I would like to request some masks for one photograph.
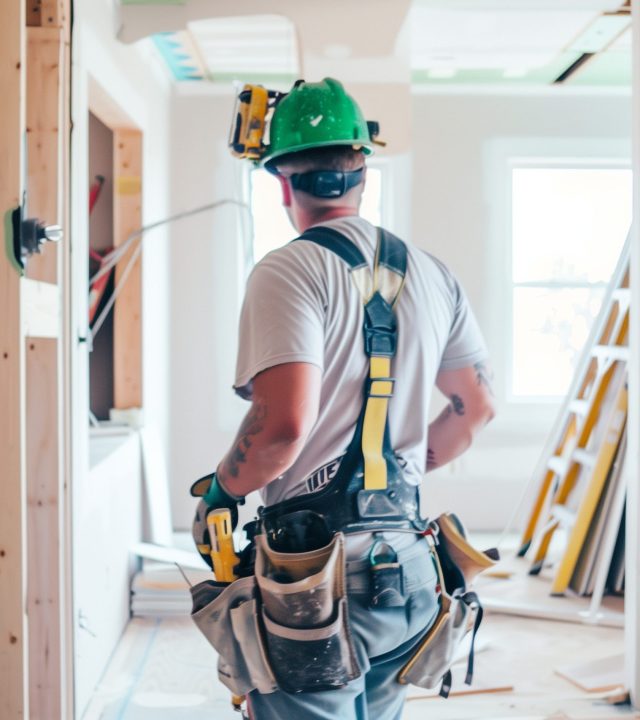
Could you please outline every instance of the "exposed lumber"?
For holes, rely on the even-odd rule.
[[[62,654],[61,650],[60,545],[61,537],[59,471],[59,450],[58,343],[55,338],[26,338],[26,408],[28,423],[26,442],[28,565],[27,584],[27,609],[29,620],[29,717],[40,720],[62,717]]]
[[[24,527],[24,506],[25,482],[22,450],[24,411],[24,399],[22,391],[22,347],[20,327],[20,280],[17,272],[7,257],[4,236],[0,253],[0,386],[0,463],[2,470],[0,489],[0,718],[28,718],[27,685],[25,668],[26,646]],[[3,57],[0,66],[0,85],[3,94],[0,118],[0,208],[4,221],[6,213],[19,204],[23,180],[21,152],[24,123],[25,8],[23,2],[4,3],[0,25],[0,45]]]
[[[63,119],[64,42],[62,29],[53,27],[29,27],[27,31],[27,146],[28,166],[27,189],[27,212],[30,217],[36,217],[48,224],[60,224],[61,172],[63,149],[61,128]],[[27,263],[27,277],[53,283],[57,282],[57,269],[59,250],[58,244],[48,243],[42,247],[42,253],[32,256]]]
[[[67,0],[26,0],[26,22],[28,26],[33,27],[37,26],[50,27],[62,27],[66,25],[69,16]]]
[[[141,298],[142,283],[141,257],[137,258],[123,286],[114,307],[114,407],[120,409],[142,406],[142,329]],[[141,225],[142,133],[134,129],[115,129],[114,137],[114,245],[118,246]],[[122,277],[134,250],[130,249],[116,268],[116,286]]]

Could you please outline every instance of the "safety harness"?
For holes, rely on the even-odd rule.
[[[364,307],[364,350],[369,359],[369,372],[364,388],[363,404],[353,437],[334,477],[321,490],[280,502],[259,511],[262,526],[276,546],[290,546],[291,535],[306,534],[307,542],[316,536],[318,544],[339,530],[348,533],[361,531],[392,530],[424,531],[427,523],[420,519],[418,488],[404,481],[402,467],[392,448],[388,424],[388,406],[393,395],[395,380],[391,375],[391,362],[396,353],[398,329],[394,310],[403,288],[407,269],[407,251],[404,243],[389,232],[379,228],[373,273],[359,248],[339,231],[326,227],[313,227],[296,240],[312,242],[338,255],[348,266]]]

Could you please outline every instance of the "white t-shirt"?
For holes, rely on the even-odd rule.
[[[363,388],[370,364],[363,347],[363,306],[347,264],[334,253],[309,241],[295,241],[267,255],[254,269],[249,279],[240,320],[240,340],[234,389],[244,398],[251,398],[251,380],[266,368],[289,362],[308,362],[322,369],[322,384],[318,418],[301,454],[289,470],[262,489],[263,500],[266,505],[322,488],[314,471],[342,455],[351,441],[363,400]],[[487,352],[480,330],[460,285],[444,265],[429,254],[408,244],[408,265],[405,285],[395,309],[399,330],[397,354],[392,361],[392,376],[396,378],[394,394],[389,404],[390,439],[395,452],[406,462],[405,477],[409,483],[419,484],[426,470],[429,404],[438,371],[471,366],[486,359]],[[377,229],[361,217],[353,216],[323,223],[350,238],[373,267]]]

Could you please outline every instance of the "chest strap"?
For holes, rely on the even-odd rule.
[[[373,273],[359,248],[340,233],[327,227],[309,229],[298,239],[313,242],[333,252],[349,265],[351,276],[361,298],[364,310],[364,350],[369,359],[369,374],[365,390],[361,447],[364,464],[364,490],[387,490],[388,479],[387,464],[384,451],[385,436],[388,432],[388,413],[389,401],[393,395],[395,380],[391,375],[391,360],[396,354],[398,331],[394,308],[403,289],[407,267],[407,253],[405,243],[379,227]]]

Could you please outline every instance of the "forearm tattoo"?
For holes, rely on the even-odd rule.
[[[474,363],[474,368],[476,371],[476,381],[479,386],[485,386],[489,391],[492,396],[494,395],[492,386],[493,374],[488,366],[484,362]]]
[[[464,403],[461,397],[457,395],[453,394],[450,398],[451,402],[451,407],[457,416],[461,416],[465,414],[465,408]]]
[[[253,402],[252,406],[241,424],[235,446],[229,454],[226,463],[229,474],[233,477],[238,477],[240,464],[246,463],[246,455],[253,442],[253,437],[260,433],[264,427],[264,422],[267,412],[265,403],[259,400]]]
[[[435,456],[435,452],[430,448],[428,448],[427,461],[427,472],[437,467],[437,461]]]

